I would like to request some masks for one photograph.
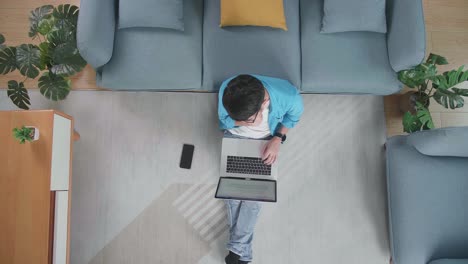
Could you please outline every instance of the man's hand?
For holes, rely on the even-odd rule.
[[[277,137],[273,137],[266,145],[262,155],[262,159],[266,165],[272,165],[277,159],[278,154],[281,143],[281,138]]]

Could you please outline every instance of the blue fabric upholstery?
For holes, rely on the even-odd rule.
[[[387,180],[391,245],[394,264],[426,264],[433,259],[441,259],[445,258],[462,259],[468,258],[468,158],[454,157],[436,157],[423,155],[407,142],[407,136],[391,137],[387,142]]]
[[[343,93],[384,95],[398,92],[401,87],[394,70],[412,66],[420,62],[424,54],[425,45],[423,17],[420,0],[388,0],[387,17],[388,35],[369,32],[351,32],[327,34],[320,33],[324,0],[289,0],[284,2],[288,31],[261,27],[219,27],[219,0],[184,0],[184,32],[158,28],[132,28],[116,30],[118,5],[117,0],[82,0],[78,23],[78,47],[83,57],[97,70],[97,85],[119,90],[174,90],[191,89],[217,91],[222,81],[232,76],[243,73],[264,75],[288,80],[304,93]]]
[[[107,64],[102,67],[98,84],[105,87],[111,87],[118,90],[165,90],[200,89],[202,80],[202,32],[203,4],[202,0],[184,0],[184,9],[185,28],[183,32],[169,29],[155,28],[137,28],[121,29],[116,32],[114,50],[112,58]]]
[[[388,30],[387,37],[388,53],[389,59],[393,69],[397,72],[401,70],[413,67],[422,62],[425,56],[426,42],[424,18],[421,0],[387,0],[387,24]]]
[[[229,77],[243,73],[263,75],[289,80],[295,87],[300,87],[300,44],[299,21],[299,0],[293,0],[283,1],[288,31],[263,27],[219,27],[220,21],[220,0],[206,0],[205,5],[203,35],[203,61],[204,65],[203,86],[204,90],[218,90],[222,82]]]
[[[121,30],[122,28],[141,27],[157,27],[174,29],[184,31],[184,19],[183,0],[169,0],[171,1],[163,0],[119,0],[119,7],[118,26]]]
[[[431,156],[443,156],[464,157],[468,157],[468,127],[450,127],[428,131],[422,131],[411,134],[408,138],[408,143],[414,146],[417,150],[423,154]]]
[[[383,33],[387,33],[386,20],[386,0],[348,0],[344,1],[340,0],[324,0],[324,6],[321,33],[331,33],[353,31],[366,31]]]
[[[351,32],[328,34],[320,33],[323,7],[323,0],[301,0],[301,29],[302,63],[302,91],[316,93],[344,93],[377,94],[384,95],[398,92],[401,86],[394,71],[391,67],[388,60],[386,34],[366,32]]]
[[[430,262],[429,264],[468,264],[468,259],[438,259],[440,260],[435,260]]]
[[[116,26],[116,0],[81,0],[77,30],[77,46],[81,55],[93,68],[97,69],[109,61],[113,54],[114,35]]]

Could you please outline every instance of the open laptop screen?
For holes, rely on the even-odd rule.
[[[249,200],[267,202],[277,202],[276,191],[276,181],[272,180],[258,179],[250,179],[230,177],[220,177],[216,193],[215,198],[227,199],[244,200]]]

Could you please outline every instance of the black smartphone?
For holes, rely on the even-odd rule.
[[[183,147],[180,163],[180,168],[188,169],[192,168],[191,167],[193,157],[194,149],[194,145],[184,144]]]

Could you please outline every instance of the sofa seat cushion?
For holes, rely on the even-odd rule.
[[[220,27],[220,0],[205,0],[205,6],[203,32],[203,61],[204,65],[203,86],[205,90],[216,91],[225,79],[242,73],[264,75],[289,80],[295,87],[300,87],[300,44],[299,21],[299,0],[284,1],[284,7],[288,31],[263,27]]]
[[[154,28],[138,28],[120,29],[116,31],[112,59],[98,71],[98,85],[112,89],[131,90],[165,90],[200,89],[202,77],[202,34],[203,0],[184,0],[184,10],[185,28],[183,32],[170,29]]]
[[[369,32],[350,32],[327,34],[320,33],[323,8],[323,0],[301,0],[301,36],[302,58],[302,91],[314,93],[343,93],[376,94],[385,95],[397,92],[402,88],[396,74],[391,67],[389,61],[385,34]]]
[[[407,136],[392,137],[387,142],[387,181],[389,208],[390,233],[393,259],[395,264],[426,264],[433,259],[452,258],[458,259],[468,258],[468,173],[468,158],[452,157],[435,157],[423,155],[407,142]]]

